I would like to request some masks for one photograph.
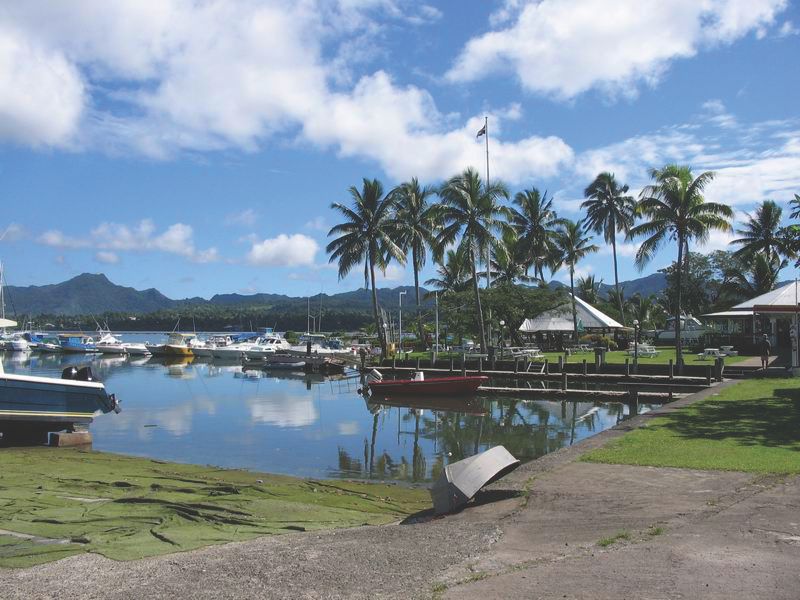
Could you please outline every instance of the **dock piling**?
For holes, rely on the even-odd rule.
[[[582,372],[585,377],[588,373],[587,368],[587,363],[586,359],[583,359],[582,364]]]
[[[568,387],[568,376],[566,370],[562,370],[561,375],[561,383],[562,389],[566,391]]]
[[[630,376],[630,362],[628,358],[626,358],[625,361],[625,373],[626,377]]]
[[[674,377],[674,370],[673,359],[669,359],[669,370],[668,368],[669,374],[669,378],[671,381]]]

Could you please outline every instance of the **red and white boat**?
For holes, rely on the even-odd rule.
[[[375,376],[371,376],[368,383],[370,391],[374,394],[387,395],[439,395],[468,394],[475,393],[479,387],[489,381],[487,376],[460,376],[425,378],[422,372],[416,372],[414,379],[390,380],[384,380]]]

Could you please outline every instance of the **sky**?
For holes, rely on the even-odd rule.
[[[74,0],[69,2],[0,0],[0,255],[9,285],[39,285],[60,282],[83,272],[104,273],[115,283],[140,289],[154,287],[173,298],[263,292],[303,295],[344,291],[363,286],[363,269],[340,280],[324,249],[336,219],[331,202],[349,202],[348,188],[377,177],[387,190],[412,177],[434,186],[471,166],[485,172],[485,145],[475,134],[488,116],[491,179],[501,178],[513,193],[535,187],[552,195],[560,216],[579,219],[583,190],[600,171],[610,170],[636,194],[648,181],[648,169],[674,162],[717,173],[705,198],[734,206],[739,223],[764,199],[784,205],[800,190],[800,9],[790,0],[524,0],[417,2],[399,0]],[[640,274],[633,264],[636,243],[620,241],[620,280],[635,278],[669,265],[677,251],[668,244]],[[599,238],[600,252],[579,264],[578,274],[614,282],[610,248]],[[379,286],[412,284],[412,269],[393,264],[379,278]],[[704,250],[723,249],[736,234],[713,233]],[[421,279],[433,277],[434,265],[427,264]]]

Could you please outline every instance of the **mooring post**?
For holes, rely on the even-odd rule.
[[[462,361],[461,365],[462,369],[462,376],[466,376],[467,371],[466,366],[466,355],[462,353]]]
[[[449,363],[449,371],[452,373],[454,370],[454,360],[452,356],[450,356]]]
[[[564,361],[563,356],[559,355],[558,359],[560,360],[558,361],[559,367],[559,371],[563,373],[565,369],[564,368]]]
[[[395,370],[396,368],[396,358],[394,355],[392,358],[392,369]]]
[[[583,359],[582,364],[582,372],[585,377],[588,373],[587,368],[587,363],[586,359]]]
[[[639,397],[639,393],[638,389],[632,387],[629,391],[630,398],[631,402],[631,408],[630,408],[632,415],[638,415]]]
[[[496,370],[496,356],[493,354],[491,358],[490,365],[491,370]]]
[[[483,359],[482,357],[478,357],[478,373],[482,373],[483,369]]]
[[[514,360],[514,372],[515,374],[518,373],[519,364],[519,360],[520,359],[516,358]]]
[[[668,370],[669,378],[671,381],[674,377],[674,368],[673,359],[669,359],[669,365]]]
[[[715,361],[715,378],[717,382],[721,382],[723,380],[724,364],[724,358],[718,356]]]
[[[549,375],[549,360],[550,359],[546,358],[544,360],[544,373],[547,375]]]
[[[626,376],[630,376],[630,363],[628,358],[626,358],[625,361],[625,374]]]
[[[415,369],[418,371],[420,368],[420,359],[418,356],[416,359]]]
[[[568,376],[566,370],[562,370],[561,374],[562,384],[562,390],[567,390],[568,382]]]
[[[712,379],[712,369],[711,364],[707,366],[706,378],[707,386],[711,387]]]

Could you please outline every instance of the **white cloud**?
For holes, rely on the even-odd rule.
[[[779,37],[785,37],[800,34],[800,30],[790,21],[785,21],[779,29],[778,33]]]
[[[305,223],[305,228],[317,231],[322,231],[326,232],[330,229],[330,225],[327,223],[326,219],[322,216],[318,216],[310,220]]]
[[[163,160],[182,152],[228,149],[255,151],[276,137],[336,150],[343,156],[357,156],[376,162],[395,180],[416,176],[429,180],[447,177],[470,165],[483,165],[483,145],[474,139],[481,120],[441,114],[427,90],[412,86],[397,86],[389,74],[379,70],[355,79],[354,85],[331,87],[337,76],[336,54],[352,38],[379,36],[381,26],[372,17],[377,14],[404,24],[421,24],[442,16],[436,7],[392,0],[342,0],[337,3],[310,1],[295,3],[272,0],[257,3],[212,1],[197,3],[180,0],[120,1],[78,0],[62,6],[33,0],[6,6],[0,20],[0,40],[12,40],[25,56],[42,56],[57,66],[47,69],[25,68],[21,73],[63,73],[46,81],[29,81],[0,66],[0,82],[7,83],[0,92],[0,133],[28,144],[64,145],[136,153]],[[517,120],[522,112],[517,104],[491,112],[494,172],[512,183],[552,174],[572,159],[572,149],[558,137],[531,137],[511,141],[502,137],[502,121]]]
[[[250,227],[254,226],[259,217],[258,212],[251,208],[250,208],[237,212],[229,213],[224,219],[224,223],[227,225]]]
[[[219,259],[217,248],[198,250],[193,242],[193,227],[182,223],[173,224],[160,234],[156,234],[156,227],[152,220],[144,219],[134,226],[111,222],[103,222],[84,237],[71,237],[58,230],[48,230],[36,240],[42,244],[59,248],[77,249],[82,248],[95,248],[106,251],[97,253],[96,258],[102,254],[107,257],[113,252],[126,251],[159,251],[179,255],[196,262],[211,262]]]
[[[704,48],[730,43],[753,31],[759,36],[787,6],[787,0],[675,0],[668,2],[653,0],[543,0],[534,2],[508,2],[494,15],[493,26],[509,25],[470,39],[446,76],[450,81],[463,82],[479,80],[501,69],[513,71],[526,90],[570,99],[593,88],[624,95],[635,94],[638,83],[655,84],[673,60],[694,56]]]
[[[28,236],[28,232],[25,227],[17,223],[11,222],[0,235],[0,241],[9,242],[15,242],[24,239]]]
[[[66,146],[75,133],[84,108],[85,98],[84,85],[78,69],[60,51],[48,49],[24,34],[4,26],[0,19],[0,139],[32,146]]]
[[[390,263],[384,271],[376,270],[376,282],[400,282],[405,280],[408,274],[404,266],[396,263]],[[363,268],[361,271],[355,274],[359,273],[363,274]]]
[[[302,234],[294,234],[290,236],[285,234],[281,234],[276,237],[257,242],[253,244],[246,260],[252,264],[260,266],[274,266],[285,267],[312,266],[319,246],[315,240]]]
[[[113,252],[105,251],[98,251],[95,255],[95,260],[101,263],[106,264],[117,264],[120,260],[119,255]]]

